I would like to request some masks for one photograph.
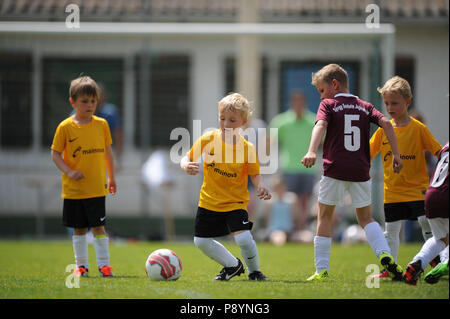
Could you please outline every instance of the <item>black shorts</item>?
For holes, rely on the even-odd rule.
[[[420,216],[425,215],[424,201],[413,201],[409,202],[389,203],[384,203],[385,222],[393,222],[401,220],[416,220]]]
[[[106,217],[105,214],[105,197],[95,197],[97,198],[77,199],[64,199],[63,208],[63,225],[68,227],[79,228],[95,227],[104,225]]]
[[[252,230],[253,223],[248,220],[248,212],[242,209],[225,212],[215,212],[198,206],[197,215],[196,213],[194,235],[197,237],[204,237],[208,238],[225,236],[233,232],[244,230]]]

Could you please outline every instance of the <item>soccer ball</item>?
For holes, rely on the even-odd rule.
[[[145,269],[148,277],[152,280],[157,281],[161,281],[176,280],[180,277],[182,270],[182,266],[181,261],[175,252],[169,249],[158,249],[150,254],[146,261],[145,265]]]

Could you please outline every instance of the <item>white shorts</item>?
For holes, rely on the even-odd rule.
[[[449,219],[447,218],[443,218],[437,217],[439,218],[434,218],[428,219],[433,236],[437,239],[441,239],[445,237],[446,237],[449,232]]]
[[[325,176],[322,176],[319,185],[319,193],[318,200],[320,203],[332,206],[345,206],[344,200],[347,191],[351,197],[351,206],[355,208],[362,208],[371,205],[371,180],[363,182],[352,182],[339,180]]]

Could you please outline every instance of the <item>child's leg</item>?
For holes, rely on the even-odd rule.
[[[236,244],[240,247],[241,253],[247,266],[249,273],[260,270],[260,266],[258,252],[256,244],[250,231],[246,230],[247,231],[240,231],[233,233]]]
[[[445,255],[446,251],[444,250],[447,249],[447,255],[448,253],[449,234],[448,231],[449,229],[448,218],[432,218],[427,220],[432,231],[433,237],[427,240],[418,254],[414,257],[413,261],[420,259],[422,263],[422,269],[424,270],[429,262],[439,254],[444,257],[442,261],[447,259]]]
[[[359,225],[364,229],[366,236],[368,242],[378,259],[380,257],[381,253],[386,252],[390,254],[391,253],[387,241],[379,224],[375,221],[373,219],[371,215],[371,205],[359,208],[356,208],[356,215]]]
[[[402,223],[401,219],[400,221],[390,222],[386,222],[385,225],[385,230],[384,234],[389,246],[391,251],[391,254],[394,258],[396,262],[397,260],[398,252],[400,241],[400,234]]]
[[[335,207],[334,205],[327,205],[319,202],[319,207],[317,225],[317,230],[316,235],[314,238],[314,256],[315,260],[316,272],[319,273],[324,270],[328,271],[329,267],[329,263],[331,247],[332,237],[332,227],[333,215]]]
[[[238,264],[238,260],[221,244],[217,241],[212,238],[194,237],[194,244],[206,255],[223,266],[226,267],[236,267]]]
[[[424,215],[418,217],[418,222],[421,227],[423,237],[425,241],[425,242],[432,237],[433,237],[432,231],[428,218]],[[439,253],[440,259],[441,261],[446,260],[448,260],[448,251],[443,250]]]
[[[93,228],[92,226],[91,231],[94,236],[94,246],[96,255],[97,263],[97,267],[100,268],[110,265],[109,246],[109,239],[106,235],[106,232],[104,226],[98,226]]]
[[[74,232],[72,238],[74,252],[76,265],[77,267],[82,266],[86,267],[87,269],[89,268],[88,259],[88,245],[86,237],[86,234],[88,230],[88,228],[74,228]]]
[[[428,220],[425,215],[424,215],[416,217],[421,228],[422,233],[424,240],[425,241],[426,241],[432,237],[433,237],[432,231],[429,223]]]
[[[440,252],[441,263],[442,262],[444,262],[449,260],[449,246],[447,245],[445,249]]]
[[[437,256],[440,252],[444,250],[446,246],[446,242],[448,244],[448,233],[447,237],[439,239],[432,237],[426,241],[417,255],[413,258],[412,262],[416,262],[415,261],[420,259],[421,263],[422,270],[426,269],[427,266],[430,261]]]

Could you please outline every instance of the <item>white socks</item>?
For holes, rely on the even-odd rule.
[[[88,269],[89,268],[88,257],[88,243],[85,235],[73,235],[72,239],[75,258],[75,260],[77,267],[84,266]],[[109,241],[108,237],[104,236],[94,237],[94,246],[97,259],[97,264],[98,268],[102,268],[104,266],[109,266],[110,261],[109,258]]]
[[[439,239],[437,239],[434,237],[429,238],[422,247],[418,254],[413,258],[413,262],[419,259],[420,260],[422,265],[421,266],[423,270],[425,270],[429,262],[439,254],[446,246],[444,242]]]
[[[429,223],[428,220],[425,215],[423,215],[418,217],[418,222],[421,227],[423,237],[425,242],[432,237],[433,237],[432,231]]]
[[[258,253],[256,242],[254,240],[250,231],[245,231],[241,233],[234,236],[235,241],[239,246],[241,250],[241,253],[247,266],[249,273],[260,270],[259,258]]]
[[[235,267],[238,263],[237,259],[221,244],[217,241],[211,238],[194,237],[194,244],[206,255],[220,264],[225,267]],[[249,273],[259,270],[259,258],[256,244],[249,230],[234,236],[236,244],[240,247],[242,255],[247,266]]]
[[[391,254],[391,251],[387,242],[386,238],[385,238],[381,228],[378,223],[374,221],[366,225],[364,228],[367,240],[372,249],[378,258],[379,258],[380,254],[384,252]]]
[[[384,235],[390,248],[391,252],[391,254],[397,263],[397,259],[400,242],[400,233],[402,225],[402,221],[400,219],[399,221],[391,222],[386,222],[385,225],[385,230]]]
[[[234,267],[238,265],[238,260],[221,244],[217,241],[211,238],[194,237],[194,244],[206,255],[223,266],[226,267]]]
[[[328,271],[329,267],[329,263],[331,246],[332,241],[331,237],[314,236],[314,255],[316,270],[317,274],[324,270]],[[381,229],[381,228],[377,222],[373,222],[366,225],[364,229],[366,236],[368,242],[372,249],[375,253],[378,259],[382,252],[386,252],[390,253],[390,249]]]
[[[109,266],[110,262],[109,255],[109,239],[105,235],[101,235],[94,238],[94,246],[96,255],[97,263],[97,268],[101,268],[105,266]]]
[[[74,235],[72,236],[73,246],[74,252],[76,265],[77,267],[82,266],[86,266],[84,267],[89,268],[88,259],[88,245],[86,237],[86,235]]]
[[[332,238],[330,237],[315,236],[314,239],[314,259],[316,268],[316,272],[319,273],[323,271],[323,270],[327,270],[328,272],[329,266],[330,252],[331,248]]]

